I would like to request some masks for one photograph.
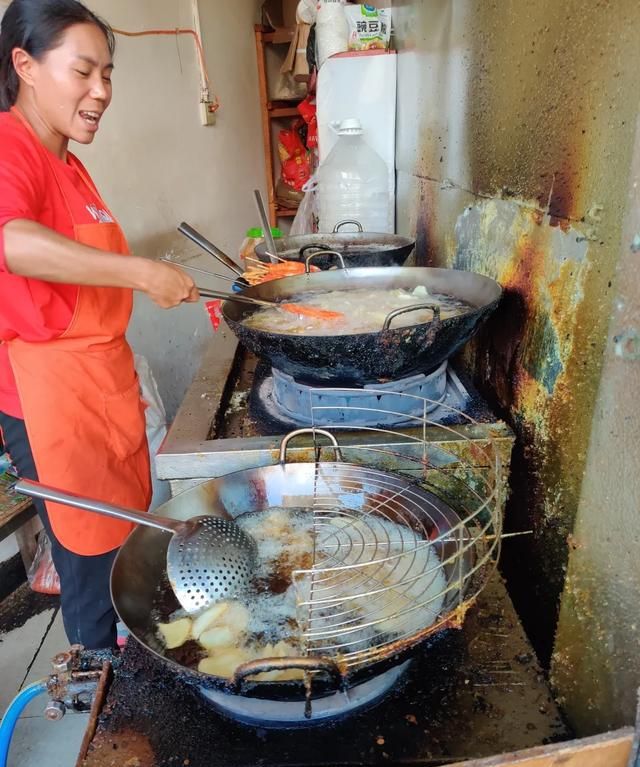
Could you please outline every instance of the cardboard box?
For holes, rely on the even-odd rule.
[[[294,30],[296,26],[296,11],[299,0],[265,0],[262,6],[262,22],[264,26],[269,27],[275,30],[284,29]]]

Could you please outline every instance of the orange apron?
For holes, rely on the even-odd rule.
[[[151,499],[150,463],[146,437],[144,409],[131,350],[124,336],[132,312],[133,294],[130,289],[80,286],[73,317],[67,330],[57,339],[36,344],[17,339],[8,341],[9,356],[24,414],[26,428],[40,481],[94,499],[146,511]],[[101,555],[120,546],[134,526],[129,523],[47,502],[48,515],[55,535],[64,547],[79,555]],[[12,113],[25,124],[53,172],[74,225],[74,240],[101,250],[128,255],[130,251],[118,223],[76,224],[53,162],[30,126],[17,110]],[[83,181],[97,194],[91,181],[82,173]]]

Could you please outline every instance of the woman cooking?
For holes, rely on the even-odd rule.
[[[175,266],[130,255],[123,233],[79,160],[68,151],[69,140],[90,145],[111,100],[114,38],[109,27],[79,2],[72,0],[12,0],[2,19],[0,33],[0,422],[4,444],[21,476],[112,503],[146,511],[150,502],[151,486],[144,413],[131,350],[125,339],[134,290],[143,291],[162,308],[170,308],[199,298],[192,279]],[[60,578],[62,614],[69,641],[91,648],[116,646],[116,617],[109,595],[109,572],[117,550],[131,530],[131,524],[49,503],[35,502],[52,544],[53,560]]]

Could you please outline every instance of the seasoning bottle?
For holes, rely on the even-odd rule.
[[[252,227],[247,230],[245,237],[240,247],[239,254],[244,261],[248,258],[257,258],[255,251],[255,247],[264,241],[264,234],[262,229],[258,227]],[[272,227],[271,232],[274,239],[282,238],[282,231],[276,227]]]

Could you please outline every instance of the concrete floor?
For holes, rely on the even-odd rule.
[[[50,659],[57,653],[68,648],[68,642],[64,633],[60,613],[58,609],[46,611],[33,617],[22,627],[0,636],[0,710],[2,714],[19,689],[48,675],[51,671]],[[59,722],[49,722],[42,716],[47,697],[43,695],[32,701],[23,714],[16,728],[9,756],[8,767],[74,767],[88,720],[88,714],[68,714]]]

